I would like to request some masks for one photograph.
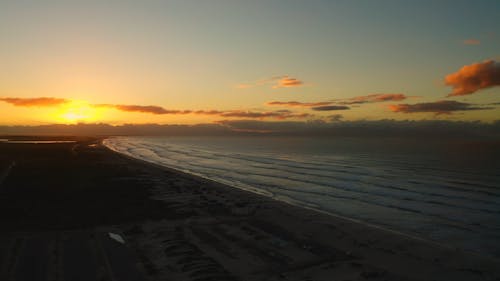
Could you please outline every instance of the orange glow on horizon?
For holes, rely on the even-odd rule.
[[[99,121],[102,114],[101,109],[94,107],[85,101],[74,100],[62,106],[53,116],[57,121],[65,123],[72,124],[83,122],[94,122]]]

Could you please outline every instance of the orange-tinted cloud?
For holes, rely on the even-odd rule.
[[[479,45],[481,43],[480,40],[474,39],[467,39],[463,41],[463,44],[468,45]]]
[[[483,62],[463,66],[460,70],[445,77],[445,84],[453,88],[453,92],[447,96],[459,96],[472,94],[480,90],[500,85],[500,63],[493,60],[488,60]]]
[[[358,104],[373,103],[391,101],[399,101],[404,100],[408,98],[406,95],[399,93],[390,93],[388,94],[372,94],[364,96],[359,96],[339,101],[337,102],[340,104]]]
[[[284,77],[279,77],[279,79],[276,85],[273,86],[273,88],[281,88],[298,87],[303,85],[304,83],[304,82],[298,79],[287,76],[282,76]]]
[[[156,106],[149,106],[127,105],[117,105],[116,108],[123,111],[136,112],[140,112],[156,114],[188,114],[192,112],[189,110],[169,110],[162,108],[164,107]]]
[[[328,105],[326,106],[322,106],[312,107],[312,110],[319,111],[329,111],[342,110],[346,110],[350,109],[350,107],[342,105]]]
[[[311,117],[313,115],[306,113],[295,113],[288,110],[266,111],[256,111],[234,110],[228,110],[224,111],[218,110],[171,110],[158,106],[127,105],[111,104],[95,104],[94,107],[103,107],[116,109],[121,111],[147,113],[158,115],[171,114],[171,115],[186,114],[208,115],[232,118],[239,118],[262,119],[271,118],[280,120],[293,118],[298,119]]]
[[[426,112],[431,113],[435,113],[436,115],[447,114],[452,114],[453,112],[460,111],[480,110],[493,109],[490,107],[478,107],[472,104],[455,101],[445,100],[441,100],[441,101],[425,103],[409,104],[404,104],[390,105],[389,109],[394,112],[409,113],[422,113]]]
[[[277,76],[270,78],[266,79],[262,79],[252,83],[243,83],[236,85],[236,88],[242,89],[253,88],[251,87],[261,86],[268,85],[266,86],[272,85],[272,88],[276,89],[277,88],[283,88],[298,87],[304,85],[304,82],[296,78],[291,77],[287,75],[283,76]]]
[[[35,106],[44,107],[57,106],[69,102],[69,100],[58,98],[49,97],[29,98],[16,98],[6,97],[4,98],[0,98],[0,102],[1,101],[11,104],[15,106],[22,106],[26,107]]]
[[[270,101],[272,102],[267,102],[266,105],[274,106],[278,106],[297,107],[309,107],[320,106],[329,105],[333,103],[334,102],[311,102],[307,103],[294,101],[283,102],[279,101]]]
[[[219,115],[223,113],[224,113],[224,111],[214,110],[198,110],[191,112],[195,114],[210,115]]]
[[[122,111],[130,112],[134,112],[149,113],[158,115],[167,114],[188,114],[192,112],[189,110],[168,110],[162,107],[150,105],[150,106],[135,105],[131,105],[109,104],[96,104],[92,106],[98,107],[102,107],[113,108]]]

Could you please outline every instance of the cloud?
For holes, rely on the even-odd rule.
[[[168,110],[162,107],[158,106],[148,105],[150,106],[135,105],[131,105],[111,104],[96,104],[92,106],[99,107],[113,108],[122,111],[128,112],[132,112],[149,113],[157,115],[168,114],[188,114],[192,112],[189,110]]]
[[[158,115],[162,115],[167,114],[171,115],[188,114],[207,115],[211,115],[229,118],[240,118],[263,119],[270,118],[283,120],[284,119],[289,119],[293,118],[300,119],[307,118],[313,116],[312,114],[302,113],[295,113],[288,110],[266,111],[256,111],[234,110],[228,110],[224,111],[218,110],[169,110],[159,106],[126,105],[112,104],[96,104],[92,106],[98,107],[113,108],[121,111],[147,113]]]
[[[326,106],[322,106],[312,107],[312,110],[319,111],[327,111],[342,110],[346,110],[351,109],[347,106],[341,105],[328,105]]]
[[[351,98],[338,101],[336,101],[340,104],[348,104],[346,105],[356,104],[375,103],[380,102],[395,101],[399,101],[404,100],[408,98],[406,95],[399,93],[389,93],[387,94],[372,94],[364,96],[359,96]]]
[[[245,89],[255,87],[257,86],[272,85],[271,87],[275,89],[278,88],[284,88],[299,87],[304,85],[304,82],[296,78],[291,77],[287,75],[283,75],[285,76],[277,76],[265,79],[263,79],[250,83],[241,83],[237,85],[236,84],[236,88],[241,89]]]
[[[303,85],[304,83],[304,82],[298,79],[287,76],[282,76],[284,77],[280,77],[276,85],[273,86],[273,88],[282,88],[299,87]]]
[[[468,45],[479,45],[481,43],[480,40],[474,39],[467,39],[463,41],[463,44]]]
[[[57,106],[69,102],[69,100],[58,98],[49,97],[29,98],[16,98],[6,97],[4,98],[0,98],[0,102],[1,101],[11,104],[15,106],[20,106],[29,107],[33,106],[44,107]]]
[[[457,101],[441,100],[443,101],[432,102],[426,103],[408,104],[404,104],[390,105],[389,109],[394,112],[411,113],[421,113],[426,112],[435,113],[436,115],[447,114],[451,114],[456,111],[463,111],[480,110],[493,109],[490,107],[477,107],[472,104],[459,102]]]
[[[445,78],[445,84],[453,88],[453,92],[447,96],[459,96],[472,94],[480,90],[500,85],[500,63],[493,60],[488,60],[486,61],[472,64],[464,66],[456,72],[448,75]]]
[[[323,106],[332,104],[334,102],[304,102],[290,101],[286,102],[276,101],[269,101],[271,102],[267,102],[266,105],[273,106],[278,106],[297,107],[306,107]]]
[[[197,111],[192,111],[193,114],[212,115],[219,115],[223,113],[225,111],[213,110],[195,110]]]
[[[192,112],[189,110],[169,110],[162,108],[164,107],[156,106],[150,106],[128,105],[117,105],[114,107],[119,110],[131,112],[139,112],[157,114],[188,114]]]
[[[313,110],[325,111],[330,110],[337,110],[350,109],[347,107],[333,106],[329,109],[327,109],[331,107],[326,107],[334,104],[345,105],[350,105],[370,103],[384,102],[391,101],[400,101],[406,99],[410,97],[400,93],[390,93],[386,94],[372,94],[364,96],[359,96],[351,98],[332,101],[318,102],[305,102],[289,101],[285,102],[279,101],[271,101],[266,103],[266,105],[273,106],[301,107],[313,107]]]
[[[314,116],[312,114],[304,113],[294,113],[290,111],[286,110],[274,111],[262,112],[248,111],[244,111],[234,110],[230,111],[222,112],[218,114],[220,117],[243,118],[259,119],[268,118],[272,118],[281,120],[286,119],[296,118],[301,119],[310,117]]]

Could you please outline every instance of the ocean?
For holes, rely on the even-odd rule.
[[[254,192],[293,204],[352,219],[481,254],[500,258],[500,142],[490,141],[417,140],[388,138],[300,137],[114,137],[104,140],[104,144],[113,150],[135,158],[151,162]]]

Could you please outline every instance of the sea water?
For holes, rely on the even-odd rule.
[[[491,141],[415,140],[404,139],[356,138],[259,137],[115,137],[104,140],[104,144],[115,151],[137,158],[196,175],[294,204],[357,220],[486,255],[500,258],[500,143]]]

